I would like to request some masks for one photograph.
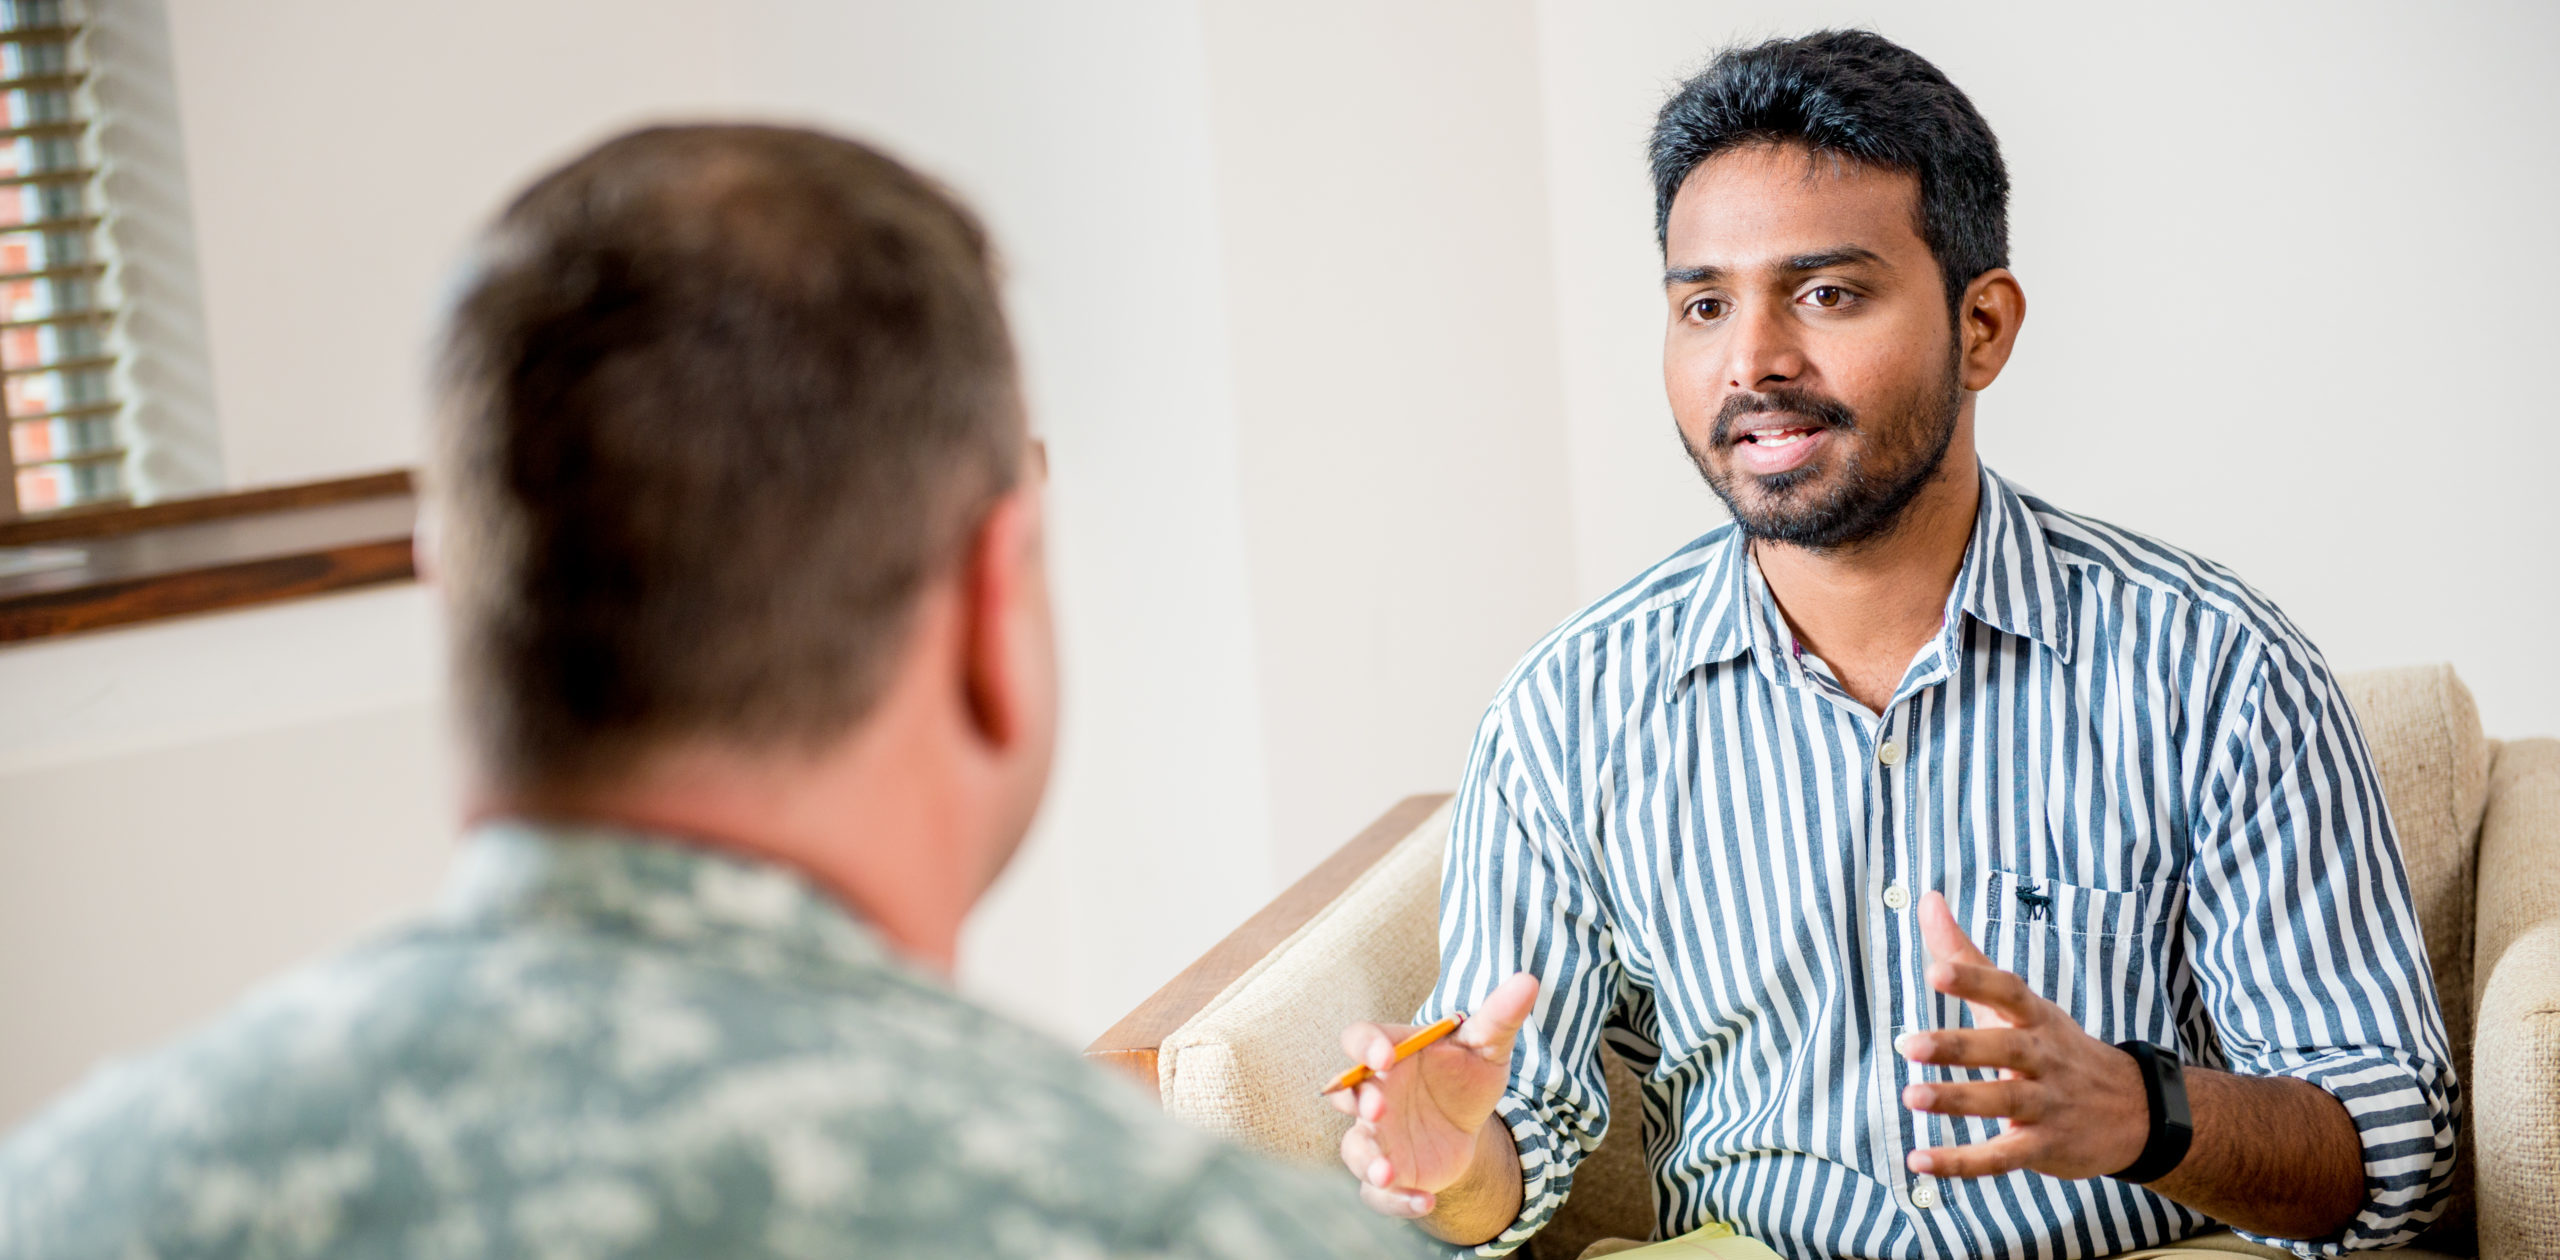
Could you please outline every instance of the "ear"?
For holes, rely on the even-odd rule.
[[[970,545],[963,576],[964,611],[963,672],[967,709],[980,737],[993,747],[1010,749],[1035,736],[1031,726],[1043,717],[1051,649],[1037,480],[1030,478],[997,502],[982,521]]]
[[[1962,349],[1960,367],[1963,388],[1974,392],[1988,387],[2000,373],[2012,351],[2026,312],[2023,291],[2012,272],[1998,267],[1975,278],[1966,289],[1957,312],[1957,330]]]

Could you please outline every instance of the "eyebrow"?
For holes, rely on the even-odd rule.
[[[1880,255],[1871,250],[1855,246],[1842,246],[1791,256],[1780,263],[1778,269],[1782,274],[1798,274],[1860,264],[1891,270],[1890,264]],[[1665,269],[1663,279],[1666,287],[1690,284],[1711,283],[1725,278],[1727,271],[1715,266],[1704,266]]]

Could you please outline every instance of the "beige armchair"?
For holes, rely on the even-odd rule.
[[[2463,1083],[2466,1110],[2454,1203],[2421,1247],[2496,1260],[2560,1257],[2560,739],[2485,740],[2470,695],[2448,666],[2370,672],[2342,680],[2371,744],[2398,829]],[[1404,800],[1097,1040],[1087,1055],[1145,1081],[1173,1114],[1286,1160],[1331,1168],[1345,1120],[1316,1097],[1313,1086],[1339,1069],[1338,1030],[1356,1019],[1401,1019],[1417,1007],[1435,981],[1437,891],[1448,817],[1446,794]],[[1593,1238],[1650,1236],[1651,1187],[1632,1124],[1616,1124],[1578,1176],[1569,1204],[1531,1246],[1534,1256],[1572,1258]],[[1632,1076],[1609,1056],[1614,1116],[1641,1115]]]

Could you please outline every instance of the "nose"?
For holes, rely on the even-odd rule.
[[[1729,388],[1757,391],[1794,382],[1803,375],[1807,366],[1794,322],[1783,311],[1762,303],[1752,303],[1735,312],[1727,345],[1726,374]]]

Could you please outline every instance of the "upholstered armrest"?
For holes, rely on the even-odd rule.
[[[1278,1157],[1321,1167],[1339,1167],[1336,1151],[1348,1121],[1317,1095],[1317,1087],[1345,1065],[1338,1045],[1342,1028],[1355,1021],[1404,1019],[1426,998],[1437,973],[1437,899],[1440,863],[1448,825],[1446,797],[1412,798],[1363,836],[1394,841],[1339,891],[1157,1043],[1158,1094],[1169,1114]]]
[[[1419,1006],[1436,971],[1436,900],[1440,851],[1445,841],[1447,793],[1411,796],[1390,810],[1094,1041],[1085,1052],[1089,1059],[1137,1078],[1179,1113],[1173,1082],[1181,1078],[1183,1048],[1199,1046],[1204,1017],[1235,1005],[1245,984],[1286,960],[1291,966],[1256,988],[1265,995],[1280,983],[1322,995],[1323,1008],[1300,1012],[1313,1032],[1302,1031],[1299,1064],[1268,1063],[1268,1068],[1306,1076],[1304,1093],[1327,1117],[1334,1113],[1314,1099],[1313,1087],[1329,1065],[1337,1067],[1339,1028],[1354,1020],[1399,1018]],[[1369,889],[1359,906],[1345,907],[1344,898],[1360,885]],[[1310,949],[1305,942],[1319,921],[1331,924]],[[1277,1149],[1253,1134],[1235,1134],[1261,1149]],[[1361,948],[1336,948],[1346,938]]]
[[[2560,919],[2554,917],[2515,941],[2487,984],[2480,1009],[2470,1113],[2481,1161],[2476,1173],[2480,1253],[2484,1260],[2560,1256]]]
[[[2512,740],[2501,748],[2493,768],[2478,855],[2477,940],[2473,959],[2478,983],[2477,1026],[2466,1110],[2475,1140],[2478,1238],[2482,1260],[2560,1256],[2560,1111],[2560,740]]]
[[[1436,980],[1439,871],[1449,826],[1446,793],[1406,799],[1089,1046],[1087,1057],[1150,1083],[1168,1112],[1265,1154],[1314,1166],[1338,1169],[1338,1145],[1348,1122],[1315,1094],[1316,1087],[1343,1067],[1339,1031],[1353,1021],[1400,1021],[1418,1008]],[[1651,1185],[1641,1150],[1641,1100],[1632,1074],[1610,1053],[1603,1060],[1619,1122],[1581,1168],[1572,1198],[1529,1248],[1534,1260],[1576,1256],[1595,1237],[1648,1237],[1652,1228]]]

